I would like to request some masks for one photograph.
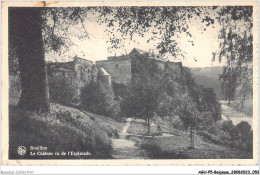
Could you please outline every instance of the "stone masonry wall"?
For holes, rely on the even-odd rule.
[[[112,82],[119,83],[117,84],[129,85],[132,76],[131,75],[131,59],[129,58],[125,59],[119,60],[110,60],[100,61],[96,61],[96,65],[97,67],[101,67],[105,69],[111,76],[112,80]]]

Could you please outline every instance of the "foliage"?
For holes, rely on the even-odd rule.
[[[49,87],[50,99],[51,99],[58,102],[65,103],[65,104],[73,102],[73,98],[75,97],[76,93],[76,87],[73,86],[73,85],[68,79],[64,78],[49,78]]]
[[[236,126],[231,122],[233,121],[225,121],[221,122],[218,122],[208,126],[207,128],[207,132],[203,131],[201,134],[205,137],[204,138],[209,140],[212,142],[225,145],[228,146],[237,148],[245,151],[252,152],[253,148],[253,131],[252,133],[251,127],[247,122],[243,121],[236,125]]]
[[[222,95],[224,96],[225,100],[229,102],[229,106],[230,105],[230,101],[234,101],[235,91],[237,87],[237,83],[239,74],[237,74],[238,72],[229,67],[224,67],[223,73],[220,75],[221,85]]]
[[[144,7],[131,6],[131,7],[122,6],[118,7],[77,7],[55,8],[39,8],[42,13],[42,22],[43,34],[44,48],[46,52],[54,52],[59,54],[66,51],[72,46],[78,46],[71,38],[76,37],[79,39],[88,39],[89,35],[86,29],[85,22],[86,20],[93,21],[93,19],[102,25],[104,23],[107,27],[106,31],[110,38],[111,49],[117,49],[124,46],[124,43],[129,39],[134,41],[136,36],[141,36],[146,38],[147,42],[154,42],[159,52],[163,55],[168,53],[174,56],[183,56],[184,50],[180,51],[178,45],[177,38],[183,35],[189,36],[191,45],[194,45],[191,32],[189,31],[190,25],[195,19],[202,19],[202,24],[200,28],[204,30],[210,25],[214,25],[215,20],[210,17],[211,11],[219,12],[220,15],[227,14],[231,14],[233,19],[241,18],[241,16],[234,17],[233,11],[238,10],[241,10],[236,7],[227,7],[226,13],[222,12],[218,7],[199,7],[185,6]],[[248,13],[247,19],[251,20],[251,16]],[[75,26],[78,30],[74,30],[71,26]],[[250,9],[244,9],[250,14]],[[145,35],[150,32],[153,35]],[[218,22],[222,22],[220,18]],[[80,32],[74,33],[79,30]]]
[[[214,121],[213,112],[209,111],[205,111],[207,112],[203,112],[202,111],[201,116],[199,119],[200,126],[206,126],[210,125],[216,121]]]
[[[56,116],[59,121],[66,123],[67,122],[72,124],[76,123],[76,118],[74,118],[72,117],[70,112],[69,111],[65,111],[59,110],[61,111],[57,112]]]
[[[53,51],[57,53],[61,53],[61,50],[66,51],[66,49],[73,45],[77,46],[71,38],[76,37],[80,39],[88,39],[89,35],[87,31],[87,27],[84,22],[87,20],[92,21],[94,20],[105,27],[105,31],[110,38],[109,40],[111,47],[107,49],[110,51],[116,49],[124,47],[127,40],[135,41],[135,36],[145,37],[147,42],[154,42],[161,55],[163,55],[168,53],[174,56],[178,56],[185,57],[178,46],[177,38],[184,34],[192,39],[188,40],[192,46],[193,44],[192,35],[189,30],[189,23],[196,18],[201,18],[204,24],[201,28],[204,28],[210,24],[214,24],[214,19],[209,19],[210,12],[206,11],[208,10],[216,9],[213,7],[196,7],[186,6],[188,7],[180,6],[176,7],[172,6],[157,7],[133,6],[130,7],[126,6],[119,6],[117,7],[77,7],[55,8],[46,8],[42,9],[44,41],[46,51]],[[80,32],[76,34],[75,31],[70,28],[71,25],[76,26]],[[151,33],[153,35],[147,35],[147,33]],[[69,25],[63,25],[65,24],[71,24]]]
[[[161,117],[168,116],[178,116],[185,130],[190,128],[195,129],[199,126],[206,126],[220,119],[221,110],[215,94],[213,90],[209,88],[205,88],[197,86],[189,70],[184,70],[184,78],[178,78],[169,71],[166,73],[160,70],[153,70],[153,65],[149,65],[153,72],[153,73],[143,71],[133,80],[127,97],[122,100],[121,107],[122,111],[125,116],[142,118],[146,120],[154,116],[155,114]]]
[[[17,147],[22,145],[28,148],[32,145],[43,145],[48,147],[48,151],[55,152],[70,151],[78,150],[76,151],[84,152],[88,151],[92,154],[89,156],[80,156],[66,155],[65,159],[102,159],[111,158],[110,153],[111,149],[112,149],[110,140],[105,126],[101,126],[94,122],[91,122],[88,115],[83,114],[78,110],[55,104],[51,104],[51,112],[48,114],[41,114],[22,111],[15,107],[10,110],[10,133],[13,137],[10,137],[10,157],[17,159],[25,158],[32,159],[58,159],[61,157],[56,155],[48,156],[33,157],[26,153],[23,157],[17,157]],[[81,119],[77,119],[76,115],[79,115],[87,121]]]
[[[183,72],[184,72],[184,76],[186,80],[186,83],[188,90],[189,95],[191,96],[196,106],[196,108],[199,112],[204,113],[203,115],[207,114],[212,117],[213,120],[216,121],[221,119],[221,106],[216,97],[216,95],[213,89],[211,88],[205,88],[202,86],[198,86],[195,82],[192,74],[188,68],[185,68]],[[210,111],[211,113],[211,114],[209,113]]]
[[[173,151],[163,150],[160,146],[153,144],[149,143],[145,143],[140,145],[141,148],[146,150],[148,152],[149,158],[156,159],[186,159],[189,157],[185,154],[183,153],[176,153]]]
[[[79,7],[57,8],[39,8],[42,12],[42,21],[44,48],[47,52],[53,51],[56,52],[66,51],[70,46],[75,45],[70,38],[75,36],[80,39],[84,38],[88,38],[88,34],[84,24],[84,20],[96,16],[99,23],[105,23],[108,27],[107,32],[109,33],[111,46],[116,49],[124,45],[123,42],[128,39],[134,40],[136,35],[146,37],[148,42],[159,40],[155,44],[161,55],[169,53],[174,56],[183,55],[179,48],[176,39],[183,34],[192,37],[189,31],[189,24],[196,18],[201,18],[205,26],[201,26],[205,31],[207,26],[214,25],[215,19],[210,19],[210,11],[217,11],[219,14],[218,21],[223,27],[219,36],[222,41],[220,45],[222,49],[218,58],[227,57],[229,66],[233,67],[236,65],[243,67],[238,71],[247,78],[242,78],[239,81],[242,86],[241,91],[244,95],[249,92],[250,87],[246,81],[250,81],[246,72],[250,73],[250,65],[252,58],[252,35],[245,32],[238,34],[236,29],[237,23],[241,19],[249,24],[249,28],[252,29],[252,8],[250,7],[199,7],[172,7],[125,7],[121,6],[119,7]],[[77,30],[71,30],[70,26],[76,26],[80,31],[80,35],[72,33]],[[117,32],[122,35],[119,37],[113,32]],[[152,35],[146,36],[146,33],[152,33]],[[12,44],[12,38],[10,44],[14,48]],[[191,44],[194,45],[191,39]]]
[[[108,117],[117,119],[119,116],[119,106],[118,102],[114,100],[114,95],[111,87],[107,88],[105,88],[100,84],[98,85],[96,81],[91,81],[89,84],[82,88],[81,93],[81,103],[83,108],[91,112]]]
[[[221,119],[221,105],[218,101],[216,97],[216,95],[213,89],[211,88],[203,88],[202,93],[203,98],[202,100],[204,104],[202,112],[203,111],[211,111],[212,113],[212,117],[214,121],[217,121]]]
[[[236,125],[236,130],[238,135],[241,139],[242,141],[246,141],[248,137],[250,137],[251,132],[252,134],[251,127],[248,123],[248,122],[243,121],[241,122],[240,123]]]
[[[205,28],[209,24],[207,23],[213,24],[214,20],[208,18],[209,13],[205,9],[211,9],[214,7],[206,7],[178,6],[159,6],[147,7],[143,6],[137,7],[133,6],[131,7],[106,7],[102,9],[101,14],[104,19],[103,19],[109,28],[108,30],[110,38],[111,48],[116,49],[123,46],[124,41],[129,39],[135,41],[135,36],[140,36],[146,38],[147,43],[154,42],[157,49],[161,55],[168,54],[175,56],[179,56],[184,57],[183,53],[178,46],[177,38],[184,34],[189,37],[193,37],[189,30],[189,24],[194,18],[200,17],[205,23],[200,27]],[[120,37],[116,37],[114,33],[117,30],[121,34]],[[191,45],[194,45],[193,40],[189,40]],[[145,35],[148,33],[153,35]]]
[[[242,98],[239,100],[244,101],[247,96],[252,94],[253,71],[253,64],[252,66],[253,56],[253,34],[252,36],[253,19],[252,17],[253,7],[247,6],[232,7],[226,6],[228,7],[222,7],[218,14],[219,14],[218,19],[219,22],[222,27],[219,34],[220,46],[220,51],[216,53],[213,53],[213,62],[217,55],[220,62],[224,57],[226,60],[226,65],[224,68],[223,73],[219,76],[222,83],[222,92],[226,100],[230,101],[234,99],[234,94],[238,87],[240,87],[240,94]],[[243,105],[240,107],[243,108]]]
[[[182,121],[184,125],[184,128],[187,129],[190,127],[192,127],[194,130],[199,124],[199,120],[200,114],[198,110],[196,108],[195,104],[191,98],[187,97],[181,101],[180,102],[178,106],[177,113]]]
[[[185,79],[186,82],[185,83],[188,89],[188,92],[189,94],[193,99],[196,103],[197,105],[197,107],[200,111],[200,106],[202,105],[201,98],[202,98],[201,96],[200,87],[196,84],[192,74],[189,68],[185,68],[184,67],[183,72]]]
[[[132,77],[132,81],[128,91],[128,95],[124,98],[121,104],[122,113],[126,116],[135,117],[141,118],[147,120],[149,124],[149,119],[156,115],[163,117],[164,116],[173,116],[175,113],[177,108],[178,102],[182,100],[181,96],[185,93],[185,89],[183,86],[183,81],[181,76],[177,76],[168,64],[166,63],[165,69],[161,69],[155,61],[151,59],[144,58],[140,58],[140,61],[142,61],[142,64],[137,64],[138,66],[132,68],[135,70]]]
[[[72,37],[76,37],[80,39],[88,38],[89,37],[84,24],[84,20],[87,16],[87,11],[88,14],[93,13],[91,10],[96,8],[92,8],[84,7],[86,8],[72,7],[68,7],[66,8],[40,8],[42,15],[42,20],[43,20],[42,24],[43,32],[44,50],[47,52],[53,52],[58,54],[62,54],[67,51],[73,46],[79,46],[73,41]],[[76,30],[70,26],[74,26],[78,29]]]
[[[236,135],[234,123],[233,125],[232,121],[228,120],[229,121],[225,121],[222,123],[222,127],[220,129],[224,130],[223,131],[228,133],[233,137]]]
[[[182,121],[179,116],[176,115],[175,117],[175,115],[170,117],[170,121],[169,121],[173,128],[175,128],[179,130],[184,130],[184,126]]]
[[[134,117],[141,118],[147,120],[148,120],[153,117],[156,112],[158,111],[160,104],[162,101],[166,96],[166,94],[163,85],[162,80],[159,79],[159,76],[155,76],[143,75],[146,78],[137,77],[132,81],[128,94],[123,100],[121,104],[122,113],[126,116],[130,117]],[[149,128],[150,127],[148,123],[148,130]]]

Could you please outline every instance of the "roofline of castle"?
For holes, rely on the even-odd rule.
[[[131,59],[131,55],[129,54],[125,55],[115,56],[111,56],[107,57],[107,59],[108,60],[101,60],[95,62],[101,62],[114,61],[118,61]],[[135,53],[145,58],[158,61],[166,63],[169,62],[167,63],[180,64],[182,67],[182,62],[174,62],[167,60],[163,61],[165,60],[156,59],[152,58],[148,58],[142,54],[139,53],[137,48],[133,48],[133,49],[130,53],[134,50],[137,50],[138,53]],[[123,57],[126,56],[130,56],[126,58],[116,59],[108,59],[109,58],[116,58]],[[141,50],[140,48],[139,50]],[[147,53],[149,53],[148,51]]]
[[[77,59],[84,60],[82,61],[90,62],[94,64],[94,62],[93,61],[78,57],[79,56],[77,56],[73,57],[73,60],[69,61],[58,62],[46,61],[45,62],[46,64],[59,63],[71,63],[75,61]]]
[[[95,63],[93,61],[89,60],[76,56],[72,59],[75,59],[72,61],[75,61],[77,59],[83,60],[88,62]]]
[[[182,62],[173,62],[168,60],[166,61],[156,59],[152,58],[148,58],[145,56],[139,53],[137,54],[139,55],[144,58],[154,60],[165,63],[176,64],[178,64],[182,66]],[[138,53],[134,53],[136,54]]]
[[[112,61],[110,62],[115,61],[119,61],[130,60],[131,59],[130,55],[121,55],[124,56],[130,56],[126,58],[117,59],[113,59],[101,60],[97,60],[96,63],[99,62],[107,62]]]

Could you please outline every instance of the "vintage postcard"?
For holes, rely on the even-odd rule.
[[[46,2],[2,2],[2,61],[2,164],[7,165],[258,165],[258,160],[258,59],[258,2],[105,2]]]

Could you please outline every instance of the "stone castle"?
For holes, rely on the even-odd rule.
[[[81,88],[87,85],[92,80],[96,81],[101,84],[105,87],[112,87],[115,93],[116,98],[123,95],[124,91],[130,84],[133,79],[140,74],[145,72],[152,75],[158,72],[170,72],[178,77],[182,76],[182,62],[171,62],[167,60],[162,57],[149,52],[134,48],[129,54],[125,55],[108,57],[107,60],[96,61],[96,65],[91,61],[76,57],[71,62],[59,63],[48,63],[47,66],[48,74],[50,79],[65,79],[70,82],[74,86],[76,91],[75,95],[74,100],[79,102]]]
[[[128,86],[134,76],[142,72],[143,71],[149,70],[149,63],[152,63],[151,62],[157,66],[159,70],[163,70],[167,71],[167,69],[173,71],[179,76],[181,76],[182,72],[182,63],[180,62],[170,62],[165,59],[164,58],[154,54],[138,49],[134,48],[128,55],[116,56],[108,57],[108,60],[96,61],[96,66],[104,68],[111,76],[112,80],[112,82],[123,85]]]
[[[74,60],[69,62],[61,62],[47,63],[47,72],[49,80],[49,82],[54,81],[66,81],[70,83],[73,88],[74,92],[73,91],[74,94],[71,100],[75,103],[79,103],[80,97],[81,88],[82,88],[88,84],[89,84],[91,80],[96,80],[98,70],[93,62],[88,60],[77,57],[74,57]]]

